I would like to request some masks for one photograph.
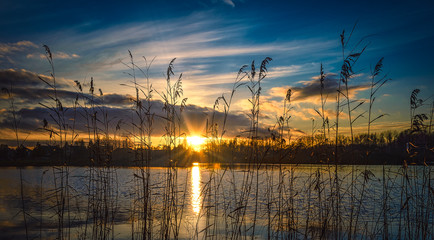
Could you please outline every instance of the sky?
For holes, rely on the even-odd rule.
[[[204,134],[205,120],[210,116],[216,98],[223,95],[228,98],[240,67],[254,61],[258,69],[264,57],[271,57],[266,78],[261,82],[261,130],[272,127],[282,112],[283,101],[288,87],[293,90],[290,126],[296,136],[301,136],[312,133],[312,119],[315,119],[313,131],[321,127],[320,120],[315,110],[320,108],[318,75],[322,64],[326,75],[327,113],[331,120],[335,115],[336,87],[342,62],[340,35],[345,28],[346,38],[355,26],[346,50],[366,48],[354,67],[355,75],[349,82],[351,99],[361,101],[369,99],[370,72],[380,58],[384,57],[383,73],[391,80],[377,92],[373,115],[388,114],[375,122],[374,131],[401,130],[409,128],[409,96],[414,88],[420,89],[420,97],[432,103],[434,82],[434,67],[432,59],[434,55],[434,3],[430,1],[334,1],[256,1],[246,0],[124,1],[120,2],[78,1],[5,1],[0,2],[0,87],[12,90],[21,135],[33,140],[41,137],[42,118],[48,118],[47,110],[39,104],[47,101],[50,91],[38,77],[49,79],[51,69],[45,57],[44,45],[49,46],[53,54],[55,70],[59,91],[65,105],[70,106],[76,96],[75,79],[87,87],[92,76],[96,87],[104,92],[104,104],[113,119],[112,124],[122,118],[126,123],[132,114],[129,96],[134,95],[134,90],[127,86],[131,81],[130,70],[124,65],[130,61],[128,50],[132,54],[137,65],[145,68],[145,57],[149,63],[155,56],[149,71],[150,80],[154,89],[155,111],[160,114],[162,106],[158,93],[163,91],[166,83],[165,73],[170,61],[175,57],[174,72],[177,77],[182,73],[183,97],[188,98],[184,117],[187,135]],[[249,94],[247,87],[238,88],[233,101],[228,124],[227,137],[236,136],[248,128]],[[9,101],[4,92],[0,96],[0,140],[12,139],[12,113]],[[365,113],[354,125],[356,132],[366,132],[367,120]],[[345,110],[342,115],[342,133],[348,133]],[[365,103],[355,113],[360,114],[367,110],[369,104]],[[137,73],[137,80],[143,84],[147,81],[143,74]],[[157,122],[154,136],[163,134]],[[417,111],[429,113],[428,103]]]

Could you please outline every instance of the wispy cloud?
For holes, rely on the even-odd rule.
[[[29,88],[36,87],[45,86],[45,83],[39,79],[41,78],[49,82],[51,77],[41,74],[37,74],[33,72],[22,69],[18,70],[10,69],[4,69],[0,71],[0,86],[2,87],[9,88],[11,83],[14,88]],[[57,87],[62,88],[67,88],[74,81],[61,78],[57,78]]]
[[[210,119],[213,114],[213,110],[211,109],[194,105],[188,105],[182,113],[182,118],[181,131],[187,134],[204,134],[206,123]],[[15,113],[20,122],[18,127],[20,132],[31,132],[33,133],[40,132],[43,125],[43,119],[47,120],[50,127],[56,128],[56,124],[49,116],[49,111],[42,107],[36,107],[32,108],[23,108]],[[120,121],[124,123],[121,128],[123,132],[127,133],[132,131],[131,121],[138,121],[137,116],[134,112],[134,110],[130,105],[126,105],[119,107],[105,105],[103,106],[97,106],[98,116],[105,113],[111,120],[109,132],[112,133],[116,130],[114,124]],[[225,137],[243,136],[245,131],[249,129],[249,120],[247,116],[243,114],[229,114],[227,118],[227,124]],[[73,119],[75,119],[76,132],[82,136],[86,136],[87,127],[86,126],[86,115],[91,111],[80,106],[64,113],[67,124],[72,124]],[[165,121],[155,121],[153,125],[153,136],[160,137],[165,134],[164,129]],[[155,113],[155,120],[164,115],[162,101],[152,101],[152,112]],[[12,117],[2,117],[0,120],[0,130],[11,129],[13,125]],[[215,112],[213,120],[221,126],[224,116],[223,112]],[[11,112],[4,112],[3,116],[11,116]],[[266,133],[266,128],[262,126],[261,131]]]
[[[47,81],[51,80],[46,76],[40,75],[24,70],[2,70],[0,73],[0,88],[9,88],[11,82],[13,85],[12,93],[15,103],[18,108],[16,114],[18,119],[20,119],[19,132],[24,133],[36,133],[42,128],[42,119],[47,119],[50,123],[49,110],[42,107],[37,103],[44,103],[48,105],[52,102],[50,96],[54,95],[53,89],[47,88],[45,83],[38,78],[41,77]],[[70,81],[64,80],[59,82],[58,88],[56,92],[64,107],[70,107],[73,102],[78,98],[81,105],[66,112],[65,119],[74,119],[74,116],[80,116],[77,120],[77,132],[86,133],[85,121],[82,117],[86,115],[89,110],[86,111],[82,106],[90,104],[90,99],[93,99],[93,103],[97,106],[99,114],[103,112],[108,114],[109,118],[117,121],[123,118],[124,122],[131,122],[131,116],[135,116],[130,94],[104,93],[103,95],[91,96],[84,88],[82,93],[76,89],[71,88]],[[184,119],[181,127],[183,132],[190,133],[200,133],[205,129],[202,129],[207,120],[213,115],[213,110],[207,107],[201,106],[194,104],[188,104],[182,115]],[[240,135],[249,128],[249,121],[247,115],[236,113],[229,113],[228,120],[227,132],[225,136],[230,137]],[[1,116],[0,117],[0,130],[5,131],[13,126],[11,114],[7,107],[7,96],[0,95]],[[152,112],[156,114],[156,118],[164,115],[163,109],[164,103],[160,100],[156,99],[152,101]],[[154,135],[159,136],[164,134],[164,130],[163,121],[156,121]],[[219,111],[214,114],[216,122],[222,122],[224,114]],[[124,129],[128,132],[132,129]],[[129,124],[123,127],[128,128]],[[55,127],[55,123],[51,124]]]
[[[70,54],[62,52],[57,52],[53,53],[53,58],[58,59],[68,59],[77,58],[81,57],[79,55],[74,53],[72,54]]]
[[[235,5],[233,1],[231,0],[223,0],[224,3],[232,7],[235,7]]]
[[[314,77],[310,80],[304,81],[300,81],[301,85],[297,86],[284,86],[274,87],[269,90],[268,93],[270,96],[279,97],[283,98],[286,94],[287,89],[291,88],[293,91],[293,102],[307,102],[316,104],[320,104],[320,91],[321,87],[319,82],[318,77]],[[336,75],[330,74],[325,77],[324,85],[323,94],[325,98],[329,96],[334,96],[337,94],[338,84],[339,79],[336,79]],[[358,93],[369,89],[369,85],[365,84],[357,84],[349,86],[349,97],[354,98]]]
[[[41,74],[37,74],[23,69],[19,70],[10,69],[0,70],[0,89],[7,89],[14,99],[16,107],[33,107],[39,103],[44,101],[55,94],[52,89],[47,88],[47,84],[42,81],[41,78],[48,83],[52,83],[52,77]],[[59,77],[56,82],[57,92],[58,96],[64,98],[69,102],[76,97],[76,93],[70,90],[73,82],[73,81]],[[0,100],[4,100],[8,99],[8,94],[4,91],[0,91]],[[5,101],[0,101],[0,106],[6,106],[9,104]]]
[[[260,55],[276,56],[284,54],[290,57],[297,57],[304,54],[314,54],[335,45],[335,42],[322,39],[305,39],[294,41],[280,41],[264,43],[251,41],[243,41],[247,36],[248,32],[256,27],[245,23],[240,20],[234,20],[222,19],[218,17],[210,18],[213,14],[212,12],[199,12],[179,19],[147,21],[143,22],[118,25],[83,34],[79,29],[66,31],[56,35],[65,36],[62,41],[55,44],[58,49],[72,51],[81,56],[83,62],[82,67],[91,72],[109,70],[125,70],[125,67],[117,61],[124,58],[127,62],[128,55],[127,50],[131,50],[137,60],[143,56],[150,58],[157,56],[153,67],[166,66],[171,59],[176,57],[178,61],[187,64],[189,68],[197,64],[209,64],[208,70],[213,69],[210,64],[214,64],[218,61],[225,61],[229,60],[233,63],[235,58],[247,57],[251,60],[251,56]],[[294,66],[275,69],[275,76],[280,76],[291,71],[296,71],[301,69],[290,69]],[[88,57],[92,57],[92,61],[89,61]],[[240,61],[239,66],[245,63]]]
[[[38,46],[32,42],[30,41],[18,41],[20,42],[12,43],[0,43],[0,57],[3,55],[12,53],[17,52],[21,52],[31,48],[37,48]]]
[[[65,52],[58,51],[53,53],[52,54],[53,59],[69,59],[80,58],[80,56],[79,55],[74,53],[72,54],[65,53]],[[33,58],[34,59],[44,59],[47,57],[43,54],[39,54],[31,53],[26,55],[26,58],[29,59]]]
[[[215,9],[209,10],[199,10],[185,14],[177,14],[175,18],[162,17],[139,19],[127,22],[116,21],[116,25],[102,24],[84,28],[82,24],[60,28],[28,39],[45,41],[52,49],[56,67],[56,76],[63,76],[67,79],[88,79],[92,75],[104,92],[103,99],[97,99],[112,108],[126,109],[131,103],[127,94],[134,91],[118,84],[128,82],[129,76],[122,73],[130,70],[121,62],[129,62],[128,49],[132,52],[136,64],[143,66],[143,55],[148,58],[157,57],[150,70],[151,82],[156,91],[164,91],[165,84],[164,73],[170,60],[176,57],[175,68],[176,75],[183,73],[184,96],[188,97],[193,109],[190,113],[196,113],[201,116],[195,119],[203,119],[216,97],[229,93],[239,68],[255,59],[257,64],[267,55],[274,59],[269,65],[267,78],[263,82],[263,91],[261,97],[261,116],[267,124],[271,124],[282,109],[282,101],[289,87],[293,90],[294,121],[308,121],[317,115],[314,109],[320,105],[320,84],[317,76],[309,78],[319,72],[319,63],[323,61],[326,71],[339,70],[340,58],[338,32],[323,29],[327,24],[323,22],[312,24],[308,21],[299,26],[297,15],[292,16],[280,11],[270,13],[264,11],[263,18],[255,19],[251,17],[263,10],[255,4],[246,4],[242,1],[228,0],[217,0],[202,5]],[[25,68],[37,72],[46,70],[46,63],[42,48],[29,41],[20,41],[12,43],[0,43],[0,61],[12,63],[3,67],[16,69]],[[16,86],[14,93],[27,103],[41,99],[52,93],[38,78],[38,74],[20,70],[2,70],[0,74],[0,78],[3,88],[12,80]],[[244,130],[248,105],[246,88],[240,88],[237,92],[232,106],[234,125]],[[325,83],[324,95],[328,97],[328,109],[334,109],[331,105],[337,93],[338,75],[328,74]],[[76,94],[70,86],[72,81],[67,80],[64,86],[59,87],[59,96],[69,101],[74,99]],[[349,92],[352,99],[369,88],[361,82],[352,82]],[[229,8],[241,6],[245,9],[258,9],[252,12],[245,11],[241,14]],[[289,17],[282,22],[279,16]],[[392,45],[404,40],[398,38]],[[326,111],[329,116],[333,115],[332,110]],[[313,26],[307,28],[301,27],[309,24]],[[80,61],[64,61],[68,60],[80,59]],[[336,26],[337,21],[329,24]],[[138,82],[145,78],[141,75]],[[302,14],[304,19],[309,15]],[[226,13],[219,12],[222,8]]]
[[[0,63],[3,62],[9,63],[6,65],[16,65],[17,63],[13,56],[20,53],[25,52],[38,47],[37,45],[32,42],[28,41],[17,41],[19,42],[11,43],[1,43],[0,41]]]
[[[270,68],[267,76],[270,78],[285,77],[291,76],[301,72],[303,69],[301,65],[292,65],[290,66],[286,66],[272,67]]]

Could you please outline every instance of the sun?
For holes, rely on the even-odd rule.
[[[206,142],[206,138],[201,137],[197,136],[188,136],[187,139],[187,143],[193,150],[197,151],[201,151],[205,142]]]

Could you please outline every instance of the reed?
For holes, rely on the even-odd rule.
[[[283,106],[274,126],[269,128],[269,137],[260,133],[263,125],[260,116],[263,110],[262,84],[268,73],[267,67],[272,58],[265,58],[258,69],[254,62],[239,69],[229,95],[217,98],[207,124],[205,136],[208,140],[205,151],[211,163],[221,163],[223,156],[230,155],[229,164],[221,168],[202,167],[199,214],[192,217],[186,213],[189,177],[193,171],[180,168],[186,148],[180,143],[185,136],[182,124],[187,99],[183,97],[182,74],[175,77],[173,58],[166,70],[166,84],[163,91],[156,91],[151,85],[150,68],[153,62],[144,58],[144,68],[139,67],[131,51],[126,65],[130,82],[121,85],[132,88],[133,92],[130,122],[110,116],[106,96],[91,77],[89,85],[75,81],[77,96],[75,101],[68,105],[61,101],[51,51],[45,46],[46,56],[51,68],[49,78],[41,78],[52,94],[47,101],[40,103],[46,108],[49,118],[44,120],[44,130],[50,134],[50,142],[61,149],[59,166],[53,167],[52,172],[54,189],[43,192],[43,177],[40,181],[40,212],[39,237],[43,239],[42,222],[49,222],[43,218],[43,201],[55,201],[48,208],[54,210],[58,239],[116,239],[118,221],[121,217],[125,197],[129,200],[128,217],[124,217],[131,230],[130,239],[184,239],[183,231],[188,228],[187,236],[196,239],[254,239],[264,236],[269,239],[363,239],[368,238],[399,239],[432,239],[433,217],[432,169],[428,158],[431,150],[433,107],[431,106],[429,118],[422,110],[428,101],[419,97],[420,90],[413,90],[410,99],[410,130],[402,135],[372,133],[371,124],[384,116],[373,113],[378,91],[389,79],[382,75],[383,57],[378,61],[371,73],[368,113],[367,135],[354,135],[353,126],[363,115],[358,113],[363,102],[350,97],[350,84],[355,74],[354,67],[366,46],[357,51],[358,45],[347,53],[350,37],[341,32],[342,62],[336,97],[336,122],[334,126],[335,139],[331,141],[325,89],[327,75],[321,64],[319,81],[321,108],[316,110],[320,122],[313,120],[310,135],[297,139],[292,136],[290,121],[293,109],[293,89],[288,89],[283,97]],[[380,172],[374,172],[370,167],[340,166],[344,154],[354,150],[391,147],[402,150],[401,142],[408,142],[408,154],[398,174],[384,163]],[[235,94],[244,86],[248,89],[250,108],[248,114],[249,128],[235,139],[225,140]],[[134,152],[134,169],[129,177],[131,188],[120,194],[120,180],[112,156],[117,136],[121,139],[122,133],[127,134],[126,140]],[[85,181],[85,189],[78,190],[73,187],[70,165],[74,160],[66,150],[77,142],[79,134],[87,135],[90,167],[80,179]],[[157,151],[152,144],[154,118],[163,122],[167,167],[154,176],[151,164]],[[27,239],[31,234],[29,207],[24,193],[24,177],[20,170],[21,204]],[[307,152],[305,161],[315,162],[319,157],[321,165],[299,166],[294,160],[297,152]],[[348,113],[349,137],[340,135],[340,117],[344,110]],[[19,147],[18,126],[11,87],[8,93],[17,141]],[[154,93],[159,96],[164,106],[162,116],[153,111]],[[80,117],[86,128],[85,134],[79,131]],[[241,168],[235,165],[239,160],[247,164]],[[274,164],[277,157],[278,165],[266,165],[270,158]],[[84,86],[90,87],[87,93],[82,90]],[[425,164],[416,167],[410,163]],[[400,196],[398,205],[394,198]],[[354,158],[358,153],[351,153]]]
[[[369,144],[371,142],[369,138],[370,134],[371,124],[385,116],[386,116],[386,114],[382,114],[375,117],[372,116],[372,111],[373,105],[376,99],[376,94],[379,89],[390,80],[387,76],[388,75],[381,76],[381,78],[379,75],[382,71],[384,58],[381,58],[377,63],[374,68],[371,72],[370,96],[369,100],[368,121],[368,127],[367,131],[368,139]],[[381,79],[376,79],[376,77],[380,77],[380,78]]]
[[[64,148],[69,130],[66,115],[67,108],[64,108],[62,102],[59,98],[57,92],[57,87],[54,63],[52,54],[50,48],[44,44],[45,52],[45,56],[51,68],[50,73],[51,79],[47,80],[41,77],[38,78],[47,85],[53,94],[49,98],[53,101],[49,106],[44,103],[39,103],[48,110],[50,118],[54,123],[56,127],[49,127],[47,120],[44,119],[44,129],[50,133],[50,139],[53,135],[57,136],[59,146]],[[58,237],[59,239],[70,238],[70,225],[69,223],[65,234],[65,211],[69,211],[69,170],[66,159],[67,159],[66,152],[62,150],[61,155],[60,163],[58,167],[53,167],[52,171],[54,178],[54,187],[53,194],[56,200],[57,231]]]
[[[152,104],[153,90],[150,81],[150,69],[155,57],[149,63],[145,56],[143,57],[145,64],[144,69],[140,68],[134,61],[133,54],[129,51],[130,62],[124,65],[131,71],[127,74],[133,78],[129,85],[121,84],[132,87],[135,92],[135,98],[131,99],[133,103],[133,111],[137,121],[132,120],[133,129],[137,129],[137,134],[133,134],[134,138],[139,140],[138,146],[136,146],[136,150],[135,161],[139,167],[134,176],[136,188],[135,198],[132,210],[132,238],[151,238],[152,234],[153,223],[152,218],[153,218],[151,182],[150,165],[152,158],[151,138],[153,127],[154,118],[155,114],[151,112]],[[136,77],[136,70],[142,73],[146,81],[146,85],[139,84]],[[136,218],[139,223],[135,227]],[[141,206],[136,209],[136,205]]]
[[[380,76],[383,69],[383,62],[384,58],[380,58],[380,60],[376,64],[373,70],[371,70],[371,76],[370,93],[368,115],[368,125],[367,129],[368,145],[371,146],[371,139],[370,135],[371,131],[371,124],[383,117],[387,114],[382,114],[375,117],[372,116],[372,111],[373,105],[376,99],[376,93],[386,82],[390,80],[387,76],[388,75]],[[388,194],[389,196],[388,187],[388,179],[386,175],[386,168],[383,163],[382,172],[382,197],[383,199],[382,203],[383,221],[383,239],[389,239],[389,235],[388,208],[389,208],[388,203]],[[377,76],[380,79],[376,79]],[[369,152],[368,157],[369,159]],[[356,225],[357,227],[357,220]]]
[[[208,160],[211,164],[222,159],[219,157],[222,152],[221,147],[223,143],[223,137],[226,132],[226,124],[233,98],[237,89],[246,84],[243,81],[247,74],[244,69],[248,66],[245,65],[239,69],[237,76],[233,84],[232,90],[228,99],[224,95],[224,94],[216,99],[210,119],[207,119],[206,126],[206,137],[208,140],[206,145]],[[225,195],[222,191],[221,184],[224,177],[228,169],[226,168],[221,172],[213,168],[209,169],[209,178],[202,190],[204,201],[208,204],[201,207],[205,212],[206,223],[204,229],[196,229],[195,238],[199,238],[198,232],[203,233],[204,238],[215,238],[218,233],[218,229],[220,225],[218,217],[220,213],[219,205],[231,204],[226,202],[220,203],[219,195]],[[220,130],[216,119],[216,115],[220,106],[223,106],[223,119]],[[225,224],[224,224],[226,233],[229,233],[228,222],[228,218],[227,207],[223,213],[225,216]],[[199,214],[197,221],[200,222],[201,215]],[[229,169],[233,174],[233,168]]]
[[[163,200],[163,218],[161,223],[160,238],[163,239],[178,238],[184,207],[184,205],[178,206],[179,201],[184,201],[186,197],[179,196],[178,175],[178,151],[177,147],[180,141],[180,137],[185,134],[181,132],[180,123],[181,125],[181,114],[186,105],[187,98],[182,98],[183,93],[182,84],[182,73],[172,85],[170,77],[174,76],[174,62],[177,58],[173,58],[170,62],[166,72],[166,85],[165,92],[157,92],[162,99],[164,105],[163,110],[166,115],[161,117],[165,120],[165,131],[166,147],[169,160],[169,166],[166,171],[165,180],[165,188]]]
[[[327,100],[327,96],[324,96],[325,83],[326,76],[324,72],[323,65],[321,62],[320,71],[320,75],[319,79],[320,83],[320,94],[321,108],[321,112],[316,109],[315,110],[317,114],[318,114],[322,121],[322,126],[323,142],[326,143],[328,142],[327,134],[326,130],[326,126],[328,122],[328,117],[325,116],[325,107]]]
[[[7,96],[8,102],[9,100],[9,105],[10,111],[12,115],[12,128],[14,132],[17,149],[21,148],[25,148],[24,147],[20,142],[18,126],[20,121],[17,118],[16,110],[15,105],[15,100],[13,96],[13,84],[14,83],[10,82],[10,87],[9,89],[5,88],[2,88],[2,92],[4,92]],[[21,212],[22,210],[22,212],[25,231],[25,235],[27,240],[29,239],[29,232],[27,224],[28,220],[27,220],[29,216],[28,215],[26,208],[26,204],[24,192],[24,182],[22,168],[19,168],[20,184]]]

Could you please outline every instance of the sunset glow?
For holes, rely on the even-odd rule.
[[[342,4],[336,1],[318,2],[313,10],[311,3],[280,1],[266,2],[254,0],[246,1],[186,1],[166,3],[158,1],[137,2],[133,10],[127,4],[63,3],[56,6],[53,15],[48,4],[27,4],[6,0],[0,11],[2,34],[0,38],[0,88],[11,90],[11,99],[2,91],[0,95],[0,143],[17,146],[10,103],[13,99],[20,140],[32,145],[49,141],[49,129],[42,130],[42,119],[46,119],[50,129],[59,128],[43,106],[51,106],[53,91],[40,78],[49,83],[53,82],[43,44],[51,49],[59,99],[64,107],[71,109],[79,91],[80,99],[77,111],[68,111],[65,116],[67,120],[86,115],[87,99],[95,99],[94,105],[103,106],[108,118],[122,122],[117,131],[113,120],[108,131],[109,135],[138,144],[138,137],[128,136],[133,132],[131,118],[131,96],[136,96],[130,77],[134,76],[138,87],[152,86],[151,111],[156,116],[165,116],[162,98],[167,88],[165,74],[172,59],[173,80],[182,74],[182,98],[186,99],[182,119],[181,132],[194,135],[189,137],[189,145],[199,151],[204,140],[199,137],[211,120],[213,105],[220,114],[224,111],[223,98],[230,98],[233,83],[241,66],[270,57],[266,77],[261,85],[261,106],[258,126],[261,133],[267,133],[281,114],[286,90],[292,88],[290,129],[294,140],[312,133],[311,119],[315,118],[314,129],[321,128],[320,118],[315,110],[321,109],[319,74],[321,65],[325,74],[323,94],[325,98],[325,117],[329,119],[331,127],[336,121],[336,96],[341,66],[340,35],[345,28],[349,51],[363,39],[359,46],[370,43],[354,67],[355,73],[349,82],[348,95],[353,101],[366,101],[351,114],[357,117],[368,109],[370,69],[384,56],[384,73],[392,80],[378,91],[372,116],[385,116],[372,123],[371,130],[375,132],[405,130],[408,126],[408,98],[412,89],[419,88],[428,97],[433,88],[432,69],[428,64],[433,54],[432,31],[427,31],[433,24],[432,14],[434,6],[431,1],[425,1],[396,3],[392,9],[386,2],[362,5],[354,3]],[[247,78],[243,78],[233,95],[223,137],[248,136],[250,105]],[[152,146],[158,146],[163,140],[158,139],[165,134],[164,121],[154,121],[152,128]],[[89,142],[86,121],[77,118],[74,125],[71,121],[64,124],[75,126],[74,131],[85,142]],[[348,136],[351,132],[346,111],[340,115],[339,133]],[[364,133],[367,127],[366,119],[360,118],[352,125],[354,134]],[[223,119],[217,114],[214,124],[222,134]],[[136,67],[146,71],[130,72],[130,53]],[[89,96],[91,78],[94,84],[93,96]],[[425,104],[420,112],[429,112]],[[357,17],[344,13],[358,12]],[[416,18],[408,18],[407,12],[411,13]],[[148,91],[137,91],[141,96]],[[408,59],[419,60],[408,63]],[[322,9],[320,14],[314,9]],[[250,16],[263,16],[257,19]],[[29,18],[17,18],[25,15]]]
[[[193,149],[193,150],[198,152],[202,150],[203,148],[203,146],[206,142],[206,138],[201,137],[197,136],[188,136],[187,139],[187,143],[189,147]]]
[[[267,239],[276,238],[311,239],[434,239],[434,196],[431,185],[434,174],[434,68],[431,60],[434,55],[434,0],[404,1],[263,1],[259,0],[107,1],[61,1],[1,0],[0,5],[0,227],[0,239],[109,239]]]

